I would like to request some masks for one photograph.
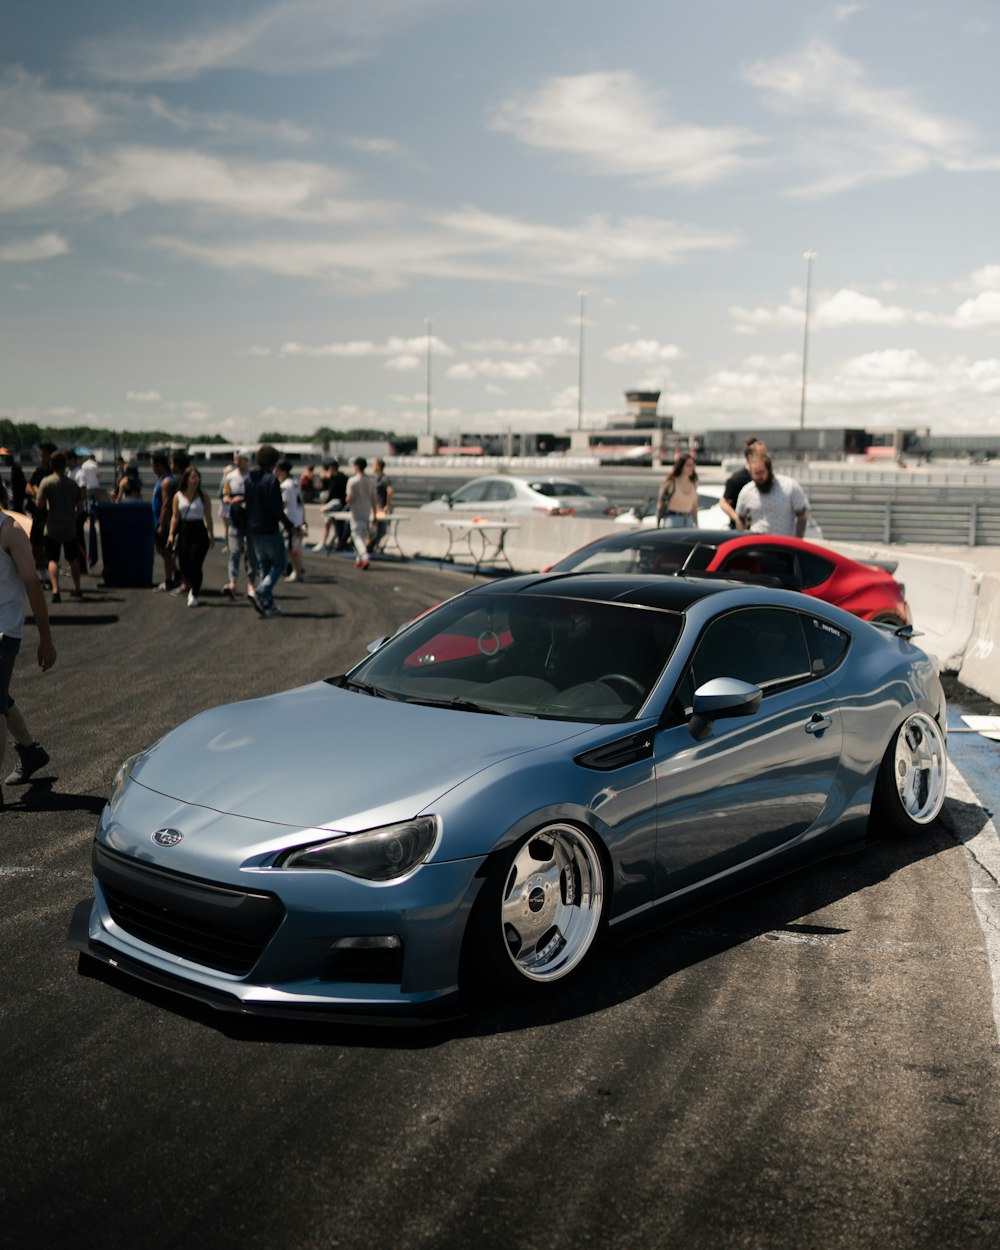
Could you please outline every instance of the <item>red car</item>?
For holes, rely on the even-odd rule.
[[[692,529],[635,530],[604,536],[571,553],[545,571],[578,571],[641,573],[707,572],[749,579],[766,578],[839,607],[863,619],[897,625],[913,623],[903,586],[890,575],[895,564],[863,563],[816,544],[791,537],[726,530]]]

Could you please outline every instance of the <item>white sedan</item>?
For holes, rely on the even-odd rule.
[[[496,475],[477,478],[465,484],[452,494],[446,494],[422,506],[421,511],[452,512],[460,514],[495,515],[526,515],[534,513],[552,516],[616,517],[618,510],[607,497],[572,479],[559,477],[519,477],[511,475]]]

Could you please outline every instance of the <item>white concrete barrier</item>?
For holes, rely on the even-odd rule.
[[[958,674],[960,682],[1000,704],[1000,577],[987,573],[980,580],[974,623]]]
[[[901,546],[890,547],[843,543],[826,544],[859,561],[875,560],[896,562],[895,578],[904,584],[915,627],[922,635],[918,644],[935,658],[943,671],[957,672],[973,630],[981,576],[974,566],[966,562],[909,553]]]

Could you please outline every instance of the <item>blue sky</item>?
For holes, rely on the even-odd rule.
[[[1000,430],[1000,137],[997,130],[1000,11],[985,0],[825,3],[808,0],[595,1],[589,0],[171,0],[35,0],[5,5],[0,20],[0,412],[17,420],[222,434],[250,441],[264,428],[296,431],[370,424],[413,434],[426,429],[426,340],[431,321],[433,431],[565,428],[577,424],[580,308],[584,309],[584,424],[621,410],[626,388],[662,388],[662,407],[685,430],[798,424],[807,251],[813,248],[808,425],[929,426],[938,434]]]

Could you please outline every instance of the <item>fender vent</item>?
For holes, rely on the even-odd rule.
[[[651,759],[653,754],[653,731],[646,731],[641,733],[633,734],[587,752],[575,757],[575,762],[583,767],[599,771],[611,771],[645,759]]]

